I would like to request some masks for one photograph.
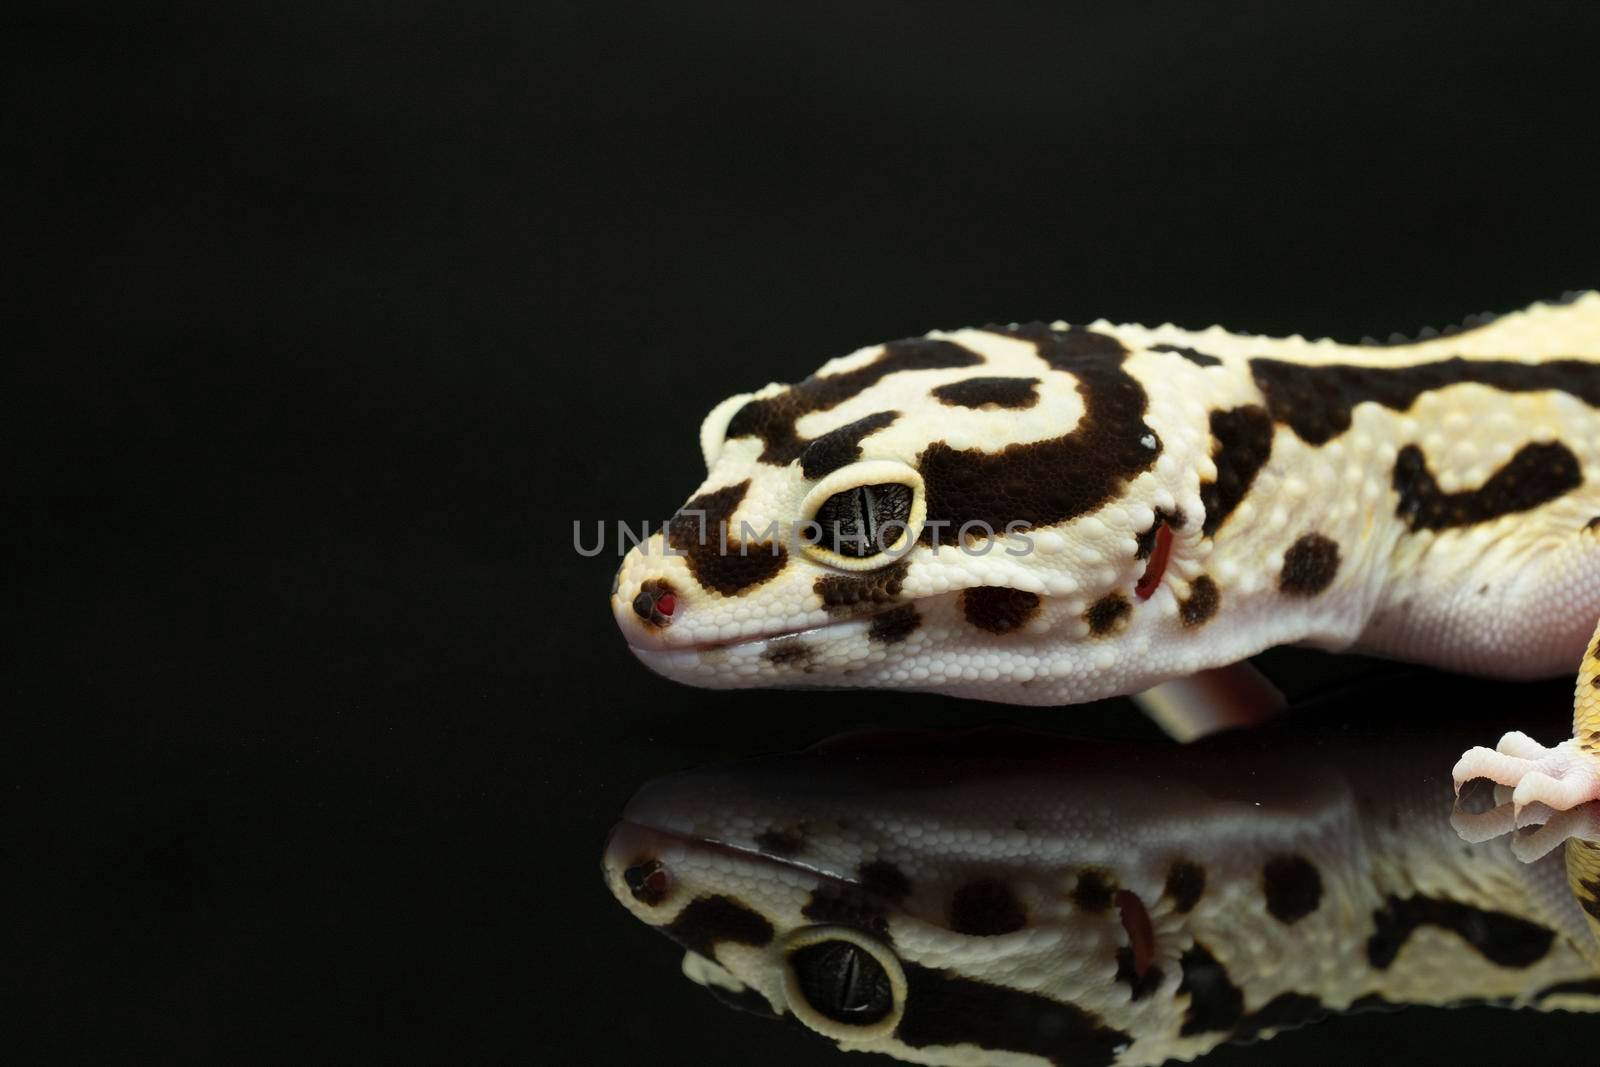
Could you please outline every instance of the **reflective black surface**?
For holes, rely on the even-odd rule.
[[[864,342],[975,322],[1100,317],[1358,337],[1526,303],[1600,280],[1589,152],[1595,106],[1585,14],[1368,3],[1206,12],[1050,6],[981,13],[965,5],[830,6],[768,16],[716,7],[491,5],[470,13],[391,4],[382,20],[339,8],[170,9],[136,18],[11,9],[5,19],[8,118],[3,320],[8,559],[0,791],[8,1038],[20,1059],[80,1054],[187,1061],[516,1059],[564,1063],[850,1063],[812,1042],[784,1043],[765,1021],[724,1011],[676,974],[677,951],[624,916],[597,881],[596,847],[638,783],[689,765],[800,745],[861,723],[1038,723],[1051,713],[891,694],[705,693],[668,685],[633,664],[604,607],[615,558],[575,555],[571,522],[660,520],[698,479],[697,421],[727,392],[794,377]],[[1591,1049],[1539,1016],[1474,1011],[1334,1021],[1213,1062],[1347,1063],[1365,1057],[1491,1063]],[[1268,663],[1291,691],[1312,690],[1335,669],[1323,656],[1282,653]],[[1140,735],[1150,728],[1119,702],[1069,713],[1074,727]]]

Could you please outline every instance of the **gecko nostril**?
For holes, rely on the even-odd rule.
[[[632,609],[640,618],[656,627],[663,627],[669,624],[677,606],[675,590],[666,580],[657,578],[645,581],[642,585],[640,591],[632,601]]]

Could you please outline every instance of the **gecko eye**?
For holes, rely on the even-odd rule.
[[[904,556],[918,541],[927,512],[923,479],[913,467],[895,460],[873,459],[846,466],[820,479],[806,495],[799,506],[798,542],[806,554],[825,566],[848,571],[873,571]]]
[[[893,1009],[893,997],[888,976],[881,965],[859,946],[848,941],[826,941],[799,949],[790,955],[789,964],[794,968],[801,993],[813,1009],[837,1022],[853,1025],[869,1024],[881,1020]]]
[[[803,1023],[830,1037],[859,1040],[894,1028],[904,999],[904,976],[896,958],[882,945],[855,929],[821,927],[799,932],[788,947],[786,984],[790,1008]]]
[[[878,555],[904,538],[910,518],[913,495],[910,487],[895,482],[860,486],[830,495],[818,509],[813,520],[820,529],[817,542],[840,555],[855,558],[863,558]]]

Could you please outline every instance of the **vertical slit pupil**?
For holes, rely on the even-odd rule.
[[[889,545],[898,540],[910,515],[912,494],[910,488],[901,484],[887,483],[855,487],[835,494],[828,498],[818,510],[815,518],[829,547],[842,555],[860,558],[879,554]]]

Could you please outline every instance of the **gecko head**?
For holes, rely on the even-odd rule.
[[[676,775],[650,783],[636,794],[607,843],[602,865],[607,887],[631,915],[685,947],[684,974],[732,1007],[796,1021],[847,1050],[874,1051],[922,1063],[1010,1062],[1006,1054],[1043,1056],[1052,1062],[1110,1064],[1132,1043],[1188,1058],[1223,1039],[1222,1032],[1181,1040],[1178,1033],[1190,1000],[1179,958],[1191,940],[1186,923],[1205,874],[1185,861],[1188,833],[1130,835],[1129,826],[1166,826],[1207,804],[1204,793],[1167,777],[1168,790],[1153,792],[1137,752],[1002,730],[954,734],[892,732],[837,739],[809,751]]]
[[[1036,326],[961,331],[875,346],[831,362],[795,386],[774,385],[721,402],[705,420],[699,436],[709,476],[663,530],[628,552],[611,595],[614,615],[636,654],[652,669],[682,682],[711,687],[885,687],[929,690],[1018,703],[1075,702],[1131,690],[1144,681],[1139,650],[1178,618],[1177,588],[1164,591],[1158,610],[1145,610],[1174,562],[1199,540],[1199,504],[1175,498],[1181,468],[1150,422],[1147,392],[1124,366],[1130,354],[1114,337],[1090,329]]]

